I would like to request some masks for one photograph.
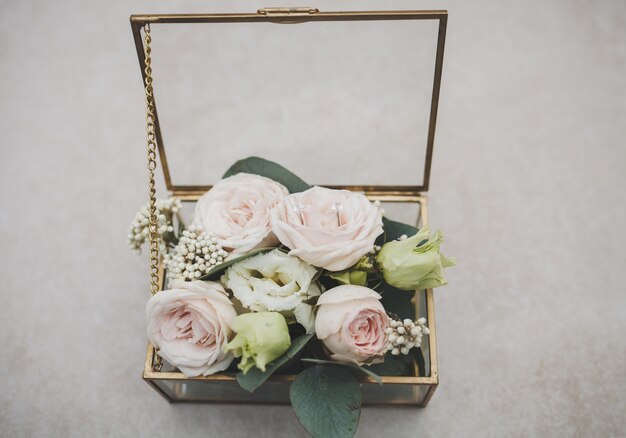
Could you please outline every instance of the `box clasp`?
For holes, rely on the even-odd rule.
[[[293,17],[297,19],[285,21],[284,20],[276,21],[278,23],[290,24],[295,23],[300,23],[306,21],[306,19],[298,19],[296,18],[310,16],[319,13],[319,9],[315,8],[307,7],[294,7],[290,8],[262,8],[257,10],[257,14],[266,16],[271,17]]]

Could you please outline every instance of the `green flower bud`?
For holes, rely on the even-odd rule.
[[[225,346],[225,351],[232,351],[236,358],[242,357],[237,367],[245,373],[254,366],[263,371],[267,370],[266,365],[286,352],[290,346],[291,342],[287,324],[285,319],[279,312],[257,312],[238,315],[232,322],[232,329],[237,334],[234,339]]]
[[[332,278],[344,285],[354,285],[365,286],[367,281],[367,272],[356,270],[350,271],[346,270],[344,271],[334,272],[327,274]]]
[[[382,271],[385,281],[394,287],[405,290],[412,290],[434,288],[448,283],[443,276],[443,268],[456,265],[455,259],[444,257],[439,248],[443,240],[442,234],[438,231],[429,237],[430,231],[429,227],[425,226],[412,237],[397,241],[392,241],[383,245],[376,259],[379,267]]]
[[[353,285],[366,286],[368,273],[376,272],[374,250],[368,254],[364,256],[351,268],[335,272],[328,272],[326,275],[344,285]]]

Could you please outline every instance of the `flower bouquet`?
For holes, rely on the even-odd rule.
[[[302,425],[314,437],[353,436],[358,426],[361,401],[360,379],[363,375],[378,381],[389,372],[408,375],[424,360],[421,350],[422,336],[430,333],[425,318],[416,318],[413,291],[446,285],[442,270],[455,262],[440,253],[442,235],[387,219],[379,202],[371,202],[361,193],[309,185],[282,166],[255,156],[236,162],[215,185],[198,200],[191,223],[187,227],[181,217],[181,202],[173,198],[156,203],[156,230],[164,264],[168,288],[153,295],[147,303],[147,336],[161,358],[189,377],[219,373],[236,373],[238,384],[253,393],[274,373],[298,374],[290,388],[290,401]],[[131,224],[129,244],[139,250],[149,234],[148,208],[144,207]]]

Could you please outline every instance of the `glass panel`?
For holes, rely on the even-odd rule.
[[[427,326],[431,327],[428,319],[427,308],[427,296],[425,290],[416,291],[416,312],[417,318],[421,317],[426,318],[427,322]],[[423,336],[421,345],[422,351],[424,357],[425,365],[424,376],[430,376],[430,366],[431,362],[429,336]]]
[[[419,203],[410,203],[402,202],[404,203],[383,202],[383,207],[385,211],[385,217],[392,220],[397,221],[411,225],[416,226],[419,216],[421,207]]]
[[[438,20],[408,20],[404,21],[322,22],[285,25],[268,23],[162,24],[153,26],[153,65],[157,106],[173,184],[205,185],[214,183],[232,163],[245,156],[256,155],[281,163],[313,184],[351,184],[422,185],[433,80],[438,26]]]
[[[391,404],[389,405],[422,405],[431,385],[389,384],[380,385],[376,384],[369,384],[367,385],[362,385],[363,405]]]
[[[154,384],[166,394],[172,400],[178,402],[218,402],[261,403],[274,403],[289,404],[289,396],[290,382],[268,381],[253,393],[248,392],[239,387],[237,383],[233,381],[222,382],[218,381],[176,380],[153,380]],[[390,384],[381,385],[375,384],[361,384],[364,405],[396,404],[401,405],[422,405],[431,385]]]
[[[181,402],[196,402],[200,401],[217,402],[274,403],[289,403],[289,382],[281,382],[269,381],[265,383],[253,393],[244,390],[234,381],[162,380],[154,381],[156,385],[167,393],[173,400]]]

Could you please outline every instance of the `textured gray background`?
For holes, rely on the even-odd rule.
[[[449,272],[450,286],[436,292],[441,383],[428,409],[364,409],[358,437],[398,436],[617,436],[625,434],[626,330],[626,194],[626,3],[615,1],[453,1],[317,2],[320,9],[415,8],[446,8],[451,12],[431,192],[431,222],[447,232],[446,253],[459,257],[459,266]],[[126,249],[126,226],[145,197],[143,110],[142,91],[127,19],[130,12],[252,10],[265,4],[249,2],[104,2],[3,0],[0,4],[0,239],[3,257],[0,266],[0,433],[4,436],[142,436],[263,437],[304,436],[289,407],[169,406],[140,379],[145,342],[146,261]]]

